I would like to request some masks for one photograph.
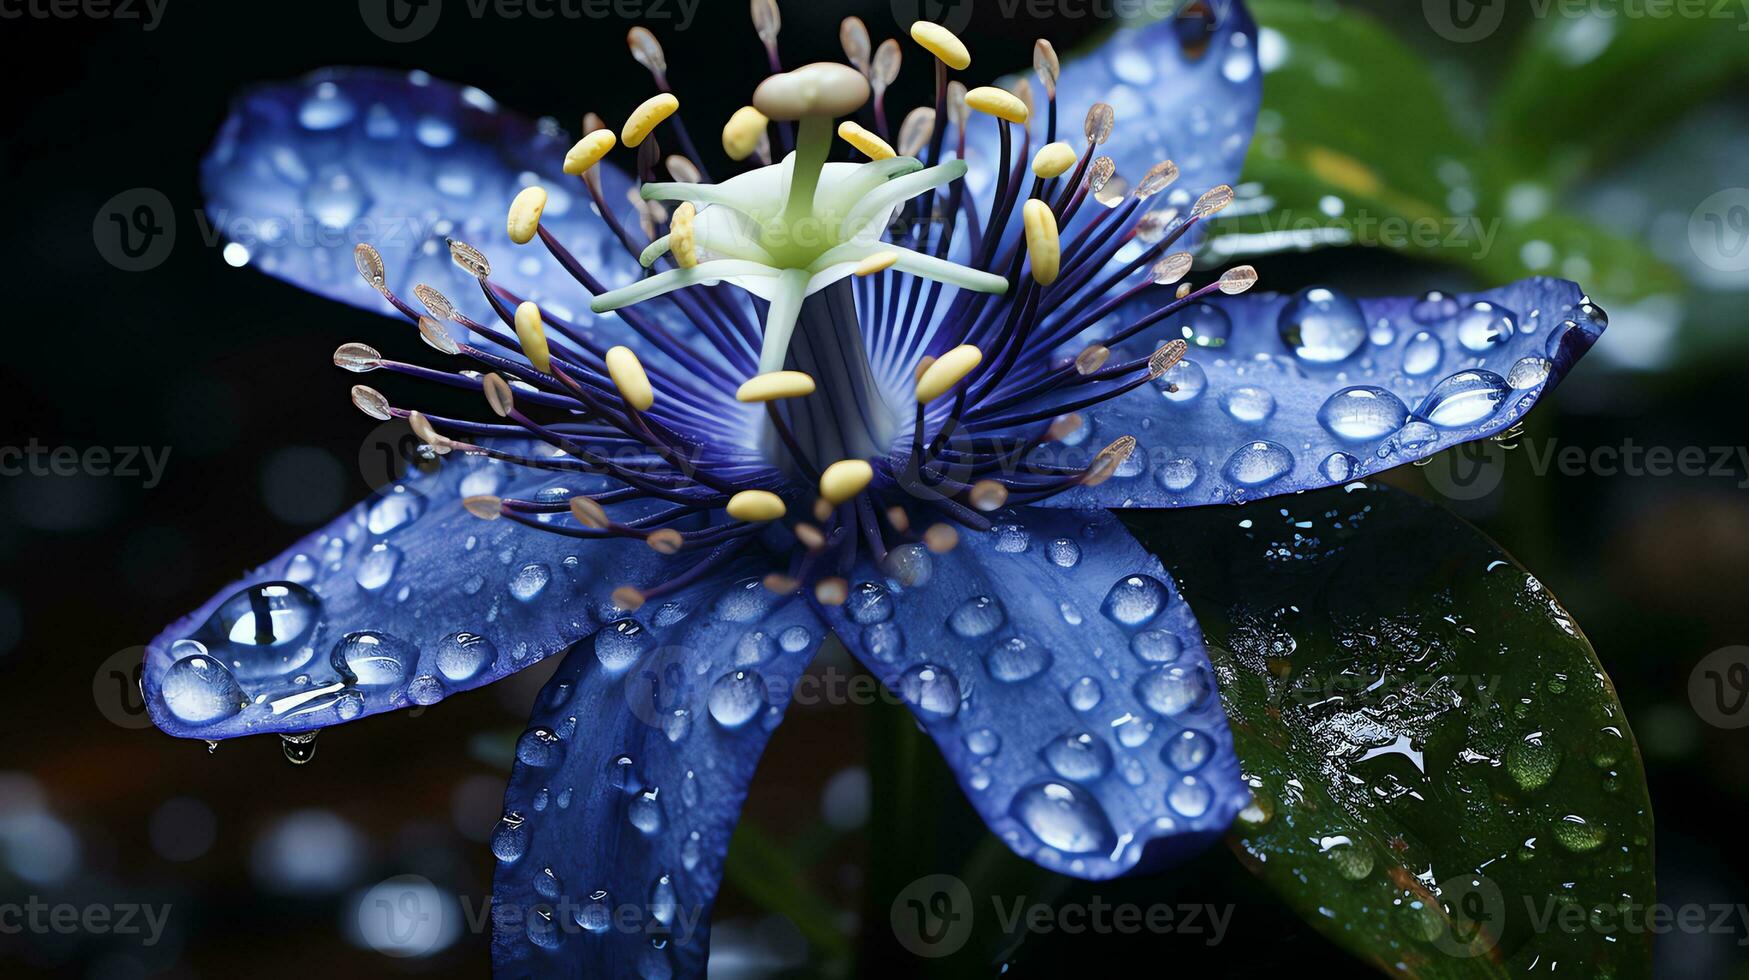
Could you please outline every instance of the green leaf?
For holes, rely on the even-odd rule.
[[[1243,200],[1216,224],[1214,249],[1224,257],[1347,244],[1382,248],[1467,269],[1480,281],[1498,283],[1543,273],[1581,280],[1604,300],[1633,300],[1681,288],[1680,279],[1642,244],[1553,209],[1558,183],[1535,166],[1537,158],[1507,157],[1499,138],[1485,143],[1454,121],[1446,93],[1422,58],[1373,18],[1346,8],[1288,0],[1259,0],[1252,9],[1271,36],[1260,126],[1245,164],[1245,180],[1261,187],[1261,199]]]
[[[1385,972],[1418,977],[1506,977],[1559,967],[1580,976],[1637,977],[1649,974],[1650,943],[1640,911],[1653,900],[1652,819],[1641,762],[1617,697],[1578,627],[1545,587],[1479,532],[1442,510],[1392,488],[1355,485],[1231,508],[1134,515],[1130,526],[1174,569],[1207,634],[1238,751],[1257,798],[1230,837],[1243,862],[1320,932]]]
[[[1527,33],[1515,62],[1500,85],[1492,118],[1494,143],[1531,167],[1548,170],[1551,159],[1565,178],[1577,177],[1609,164],[1620,151],[1629,150],[1749,70],[1749,36],[1743,33],[1749,13],[1738,3],[1697,0],[1705,16],[1683,15],[1627,17],[1594,10],[1587,15],[1542,17]]]

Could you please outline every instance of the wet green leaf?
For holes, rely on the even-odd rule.
[[[1230,837],[1240,859],[1309,922],[1338,943],[1383,971],[1417,977],[1515,976],[1552,969],[1577,976],[1637,977],[1649,973],[1650,944],[1642,908],[1653,900],[1651,814],[1641,761],[1616,696],[1584,636],[1547,589],[1482,534],[1444,511],[1395,489],[1355,485],[1233,508],[1135,515],[1130,526],[1173,567],[1208,636],[1225,703],[1256,799]]]
[[[1503,282],[1538,274],[1580,280],[1605,300],[1637,300],[1680,288],[1680,279],[1642,244],[1557,210],[1558,183],[1534,155],[1507,155],[1499,139],[1483,141],[1454,120],[1446,92],[1420,56],[1373,18],[1346,8],[1287,0],[1260,0],[1252,9],[1268,32],[1263,110],[1244,172],[1245,182],[1260,189],[1260,196],[1243,199],[1216,226],[1214,247],[1224,258],[1348,244],[1382,248],[1467,269],[1483,282]]]
[[[1631,150],[1749,69],[1749,11],[1741,3],[1694,0],[1685,9],[1669,6],[1667,16],[1629,17],[1595,8],[1585,15],[1542,17],[1527,33],[1513,66],[1501,83],[1491,120],[1496,143],[1530,167],[1572,178],[1605,167],[1621,152]]]

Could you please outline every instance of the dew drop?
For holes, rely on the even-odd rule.
[[[1124,577],[1111,587],[1102,605],[1102,610],[1109,619],[1121,625],[1133,628],[1145,625],[1158,616],[1168,603],[1169,594],[1165,586],[1152,576],[1138,574]]]
[[[713,683],[707,701],[709,713],[716,722],[726,728],[738,728],[753,718],[766,704],[765,684],[762,675],[750,670],[740,670],[724,674]]]
[[[1357,303],[1344,294],[1325,287],[1310,287],[1295,294],[1283,307],[1278,317],[1278,328],[1281,338],[1298,359],[1311,364],[1331,364],[1347,360],[1366,343],[1368,334],[1365,319]]]
[[[451,634],[439,642],[433,659],[437,671],[444,679],[453,683],[459,683],[471,680],[496,661],[497,653],[495,645],[484,636],[464,631]]]
[[[1142,675],[1136,685],[1136,696],[1151,710],[1165,717],[1176,716],[1205,702],[1211,691],[1208,674],[1198,666],[1185,666],[1175,665],[1156,668]]]
[[[1443,357],[1443,345],[1437,335],[1423,329],[1411,336],[1404,346],[1402,354],[1402,367],[1405,374],[1417,377],[1429,374],[1438,369]]]
[[[1016,683],[1029,680],[1049,667],[1053,659],[1050,653],[1041,646],[1025,637],[1015,636],[997,643],[984,656],[985,667],[993,679],[1007,683]]]
[[[1019,791],[1010,805],[1010,813],[1040,841],[1047,846],[1066,854],[1108,853],[1114,845],[1115,835],[1108,817],[1095,799],[1085,791],[1065,783],[1050,781],[1032,784]]]
[[[1422,402],[1415,414],[1440,428],[1459,428],[1474,424],[1490,417],[1497,412],[1508,391],[1506,381],[1497,374],[1485,370],[1474,369],[1456,372],[1438,383]]]
[[[1456,318],[1454,328],[1459,344],[1473,353],[1484,353],[1504,343],[1517,333],[1517,318],[1513,312],[1485,301],[1478,301],[1465,308]]]
[[[203,726],[236,715],[248,701],[233,674],[221,663],[210,656],[196,655],[176,661],[166,671],[160,686],[160,694],[166,707],[175,718],[188,725]]]
[[[981,595],[968,598],[950,614],[948,624],[954,633],[964,638],[975,638],[985,636],[1000,628],[1006,620],[1005,610],[1000,601],[990,596]]]
[[[595,653],[602,666],[611,671],[624,670],[642,658],[654,645],[654,639],[640,623],[631,619],[621,619],[602,628],[595,634],[593,644]]]
[[[906,670],[900,680],[900,696],[924,715],[936,718],[948,718],[954,716],[960,708],[961,689],[957,677],[946,668],[928,664],[918,664]]]
[[[1319,412],[1319,422],[1333,435],[1348,442],[1363,442],[1379,439],[1398,431],[1408,419],[1408,409],[1393,393],[1374,386],[1351,386],[1335,392],[1324,403]]]
[[[395,686],[404,683],[412,665],[417,660],[417,651],[411,644],[388,633],[367,630],[348,633],[337,642],[330,653],[330,664],[339,675],[363,687]]]
[[[1043,758],[1058,776],[1079,782],[1086,782],[1098,779],[1111,769],[1112,755],[1109,747],[1102,741],[1085,731],[1063,735],[1047,743],[1042,752]]]

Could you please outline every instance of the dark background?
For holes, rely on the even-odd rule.
[[[313,763],[293,768],[270,739],[227,743],[214,752],[155,732],[112,671],[137,663],[137,647],[225,582],[368,491],[356,459],[370,428],[344,397],[349,383],[328,361],[338,343],[376,337],[382,321],[225,263],[197,226],[197,164],[238,88],[339,63],[418,68],[485,88],[505,106],[575,124],[585,110],[618,120],[651,90],[624,48],[625,21],[468,17],[457,2],[426,40],[391,45],[368,31],[355,4],[169,2],[159,26],[91,17],[0,19],[9,93],[0,103],[6,266],[3,445],[168,447],[170,461],[160,486],[120,477],[0,476],[0,901],[171,902],[174,913],[159,945],[74,935],[0,935],[0,974],[104,977],[258,975],[478,975],[487,968],[487,936],[465,933],[425,958],[388,959],[353,937],[359,890],[396,874],[417,873],[478,906],[488,892],[492,860],[483,842],[498,814],[510,746],[543,670],[419,714],[377,717],[325,734]],[[1720,478],[1534,474],[1516,453],[1500,490],[1479,502],[1448,502],[1512,550],[1577,616],[1613,676],[1645,754],[1656,812],[1660,898],[1670,903],[1749,901],[1742,820],[1749,781],[1745,734],[1707,725],[1688,703],[1688,672],[1705,653],[1749,638],[1749,473]],[[855,943],[866,847],[855,821],[867,720],[857,708],[793,710],[754,784],[749,820],[802,867]],[[1574,446],[1743,446],[1749,362],[1740,346],[1648,373],[1588,362],[1533,417],[1532,435]],[[1178,874],[1101,890],[1111,900],[1237,902],[1232,933],[1213,950],[1193,940],[1136,947],[1155,964],[1247,975],[1354,963],[1281,909],[1218,848]],[[668,46],[672,80],[697,119],[723,119],[740,103],[762,57],[741,0],[706,0],[687,32],[651,22]],[[1464,273],[1375,250],[1345,249],[1257,260],[1271,289],[1326,283],[1374,293],[1471,286]],[[94,241],[92,218],[115,193],[157,188],[173,203],[179,236],[168,261],[144,273],[122,272],[104,261]],[[751,975],[811,973],[819,951],[730,881],[719,908],[719,941]],[[878,39],[898,33],[889,2],[785,3],[785,60],[838,58],[837,21],[858,12]],[[1067,51],[1099,21],[1020,22],[980,8],[970,31],[981,66],[1021,68],[1040,33]],[[1511,28],[1481,45],[1446,45],[1400,4],[1368,4],[1429,58],[1483,80],[1514,48]],[[1742,976],[1740,936],[1677,937],[1660,941],[1661,974]],[[1078,963],[1110,956],[1122,940],[1053,937],[1020,965]],[[975,835],[976,821],[950,786],[940,791],[944,823]],[[916,104],[926,80],[910,50],[894,104]],[[884,924],[862,915],[864,956],[881,963]],[[1719,328],[1739,336],[1749,316],[1738,303]],[[1420,472],[1391,479],[1430,494]]]

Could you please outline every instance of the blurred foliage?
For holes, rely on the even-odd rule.
[[[1478,282],[1497,283],[1542,273],[1580,281],[1607,306],[1689,291],[1683,276],[1645,243],[1599,223],[1573,207],[1567,192],[1654,138],[1677,114],[1709,99],[1749,68],[1749,46],[1733,25],[1714,18],[1533,17],[1505,65],[1489,65],[1476,45],[1447,47],[1464,55],[1455,65],[1442,63],[1408,41],[1418,33],[1349,7],[1295,0],[1258,0],[1250,5],[1264,29],[1260,52],[1266,71],[1263,115],[1244,172],[1251,189],[1217,226],[1216,249],[1229,256],[1350,244],[1378,247],[1464,269]],[[1459,98],[1485,105],[1479,118],[1459,117]],[[1495,90],[1484,100],[1471,95],[1488,82]]]

